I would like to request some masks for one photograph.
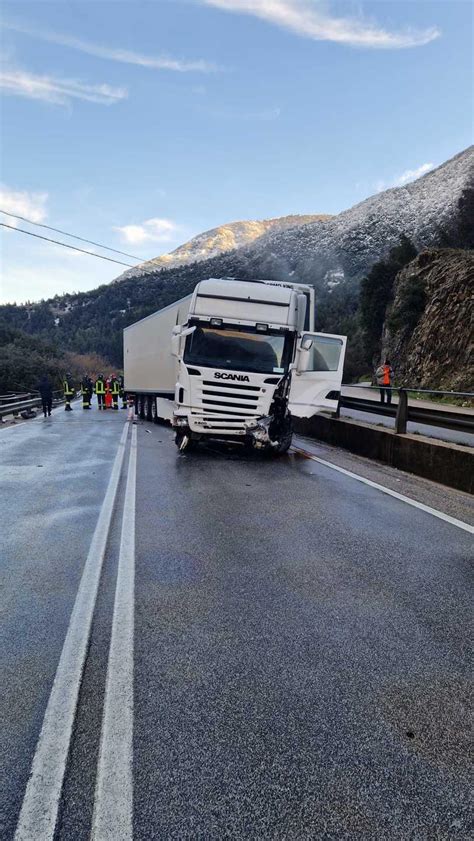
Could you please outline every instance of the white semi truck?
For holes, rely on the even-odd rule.
[[[292,416],[309,417],[323,410],[336,411],[340,392],[347,337],[314,332],[314,288],[303,284],[261,280],[252,281],[229,278],[210,279],[199,282],[191,295],[131,325],[124,330],[124,379],[127,395],[134,395],[137,414],[150,420],[167,419],[175,429],[177,446],[182,451],[203,439],[222,439],[277,453],[285,452],[291,444]]]

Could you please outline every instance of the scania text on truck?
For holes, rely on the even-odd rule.
[[[242,281],[231,278],[211,278],[199,282],[192,294],[124,329],[124,372],[126,393],[134,394],[138,414],[151,420],[162,418],[170,421],[176,432],[176,442],[181,452],[203,439],[222,439],[277,453],[285,452],[291,446],[292,417],[309,417],[323,410],[336,411],[339,398],[347,337],[314,332],[314,288],[308,285],[264,280]]]

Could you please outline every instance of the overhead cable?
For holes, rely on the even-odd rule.
[[[0,222],[0,226],[38,238],[84,254],[131,268],[136,267],[132,264],[128,264],[103,255],[98,254],[69,244],[28,231],[2,222]]]
[[[1,209],[0,208],[0,213],[25,222],[29,224],[44,228],[93,245],[100,248],[107,250],[135,259],[140,262],[145,261],[141,258],[136,256],[96,242],[68,232],[63,230],[52,227],[43,223],[36,222],[26,218]]]

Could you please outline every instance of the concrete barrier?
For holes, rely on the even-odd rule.
[[[469,493],[474,493],[474,450],[469,447],[444,442],[418,435],[409,434],[397,435],[390,429],[374,426],[353,420],[317,415],[309,419],[294,419],[294,427],[296,432],[346,449],[356,454],[386,463],[396,468]]]

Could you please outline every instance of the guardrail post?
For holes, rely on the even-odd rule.
[[[395,432],[398,434],[406,434],[407,430],[407,424],[408,406],[407,393],[405,389],[401,388],[399,390],[399,399],[395,422]]]

